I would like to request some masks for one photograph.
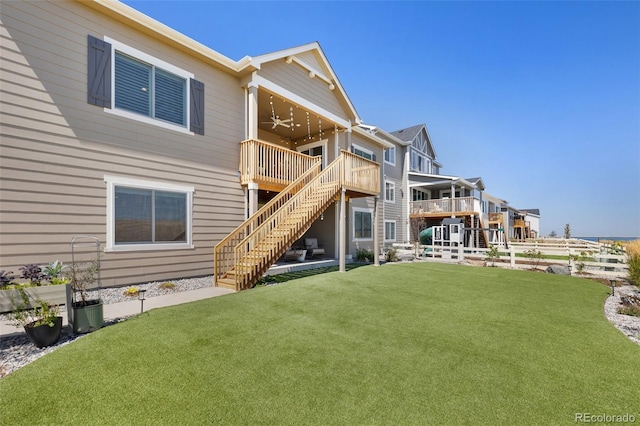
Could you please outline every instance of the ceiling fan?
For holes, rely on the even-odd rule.
[[[283,120],[278,117],[280,116],[273,116],[269,118],[273,121],[269,122],[262,122],[262,124],[272,124],[272,129],[275,129],[278,125],[288,128],[292,127],[291,126],[291,124],[287,124],[293,120],[291,119],[287,119]]]

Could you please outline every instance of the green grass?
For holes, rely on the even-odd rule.
[[[101,329],[50,354],[0,380],[3,424],[399,424],[573,424],[575,413],[632,414],[640,419],[640,349],[605,320],[602,307],[609,288],[585,279],[532,272],[426,263],[360,267],[347,273],[329,273],[180,306],[154,310],[120,324]]]

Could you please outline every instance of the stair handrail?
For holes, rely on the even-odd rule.
[[[233,248],[238,244],[234,240],[240,241],[246,237],[241,237],[242,234],[247,235],[258,226],[280,208],[282,204],[303,187],[314,177],[320,172],[322,159],[318,158],[314,165],[292,182],[261,208],[239,225],[214,247],[214,280],[216,281],[230,269],[232,268],[235,263],[234,257],[225,261],[224,253],[234,254]]]
[[[235,246],[236,272],[235,276],[237,289],[245,288],[247,284],[254,277],[248,276],[255,270],[260,270],[267,266],[267,261],[271,264],[275,261],[274,257],[278,257],[299,237],[301,229],[306,231],[319,213],[318,209],[337,193],[342,185],[342,173],[344,161],[344,156],[339,156],[330,164],[292,196],[272,215],[255,228],[241,241]],[[281,225],[288,216],[310,199],[312,208],[304,213],[306,217],[297,219],[297,228],[290,234],[286,234],[270,248],[270,252],[256,263],[250,262],[248,256],[251,250],[257,247],[276,229]],[[323,194],[319,190],[321,186],[332,183],[334,187],[332,192],[328,192],[322,197],[313,199],[314,195]],[[243,258],[247,262],[242,262]]]

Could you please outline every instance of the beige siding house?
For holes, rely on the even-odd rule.
[[[288,249],[311,235],[326,247],[326,257],[337,258],[354,251],[351,209],[360,198],[369,209],[382,188],[379,161],[388,143],[355,129],[360,120],[317,42],[235,62],[121,3],[100,1],[3,2],[1,12],[0,114],[0,269],[15,271],[26,262],[42,264],[56,259],[70,262],[70,241],[76,235],[95,235],[103,242],[102,281],[107,286],[216,273],[217,284],[243,289]],[[304,216],[293,229],[282,230],[296,213]],[[280,218],[274,211],[288,203],[296,208]],[[275,235],[288,235],[266,250],[264,244]],[[256,264],[254,272],[240,271],[249,259]],[[242,258],[237,258],[239,246],[249,248]],[[266,221],[280,228],[263,230]],[[272,221],[259,209],[266,206]]]

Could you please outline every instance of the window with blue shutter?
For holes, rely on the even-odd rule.
[[[194,79],[192,74],[156,58],[107,37],[108,42],[89,36],[89,51],[88,102],[105,108],[109,112],[168,128],[204,135],[204,84]],[[113,56],[113,77],[111,62]]]

